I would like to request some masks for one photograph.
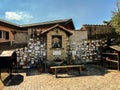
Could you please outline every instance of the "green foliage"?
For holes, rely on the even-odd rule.
[[[114,26],[112,27],[115,28],[115,32],[119,34],[120,36],[120,2],[117,0],[116,2],[117,10],[113,11],[112,14],[113,12],[112,17],[110,23],[110,25]]]

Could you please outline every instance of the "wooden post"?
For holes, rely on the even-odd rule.
[[[117,57],[118,62],[117,66],[118,64],[118,69],[120,72],[120,64],[119,55],[119,51]]]
[[[10,79],[12,79],[12,66],[10,66],[10,72],[9,70],[10,75]]]
[[[1,70],[1,66],[0,68],[0,78],[2,82]]]
[[[80,74],[82,70],[80,65],[79,70],[79,74]]]
[[[57,79],[57,69],[55,67],[55,75]]]

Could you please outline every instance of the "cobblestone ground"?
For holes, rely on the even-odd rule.
[[[14,73],[13,79],[11,84],[10,80],[8,84],[8,85],[4,87],[4,89],[2,90],[120,90],[120,72],[116,70],[111,70],[103,69],[102,67],[96,66],[88,66],[86,71],[81,72],[81,75],[79,76],[72,76],[65,74],[59,74],[60,78],[55,78],[55,76],[54,75],[45,73],[45,74],[36,75],[26,76],[26,73]]]

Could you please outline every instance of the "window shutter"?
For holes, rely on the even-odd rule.
[[[0,38],[2,38],[2,31],[0,29]]]
[[[8,41],[9,37],[9,32],[6,32],[6,38]]]

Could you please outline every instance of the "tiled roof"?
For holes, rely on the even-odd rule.
[[[56,25],[43,31],[40,33],[42,34],[47,32],[57,27],[62,28],[62,29],[70,34],[73,34],[73,31],[65,28],[62,26],[58,24],[56,24]]]
[[[5,20],[0,19],[0,23],[2,24],[11,26],[19,28],[25,28],[35,26],[41,26],[55,24],[61,24],[62,23],[67,24],[68,22],[72,22],[73,25],[73,23],[72,19],[66,19],[56,20],[44,22],[36,23],[31,24],[19,25],[15,24]],[[74,24],[73,27],[74,29]]]
[[[83,24],[83,26],[106,26],[108,25],[104,25],[96,24]]]
[[[97,27],[100,28],[98,27],[104,28],[104,27],[108,28],[112,28],[112,27],[107,25],[103,25],[91,24],[83,24],[81,28],[79,29],[82,30],[89,30],[89,28],[93,27]]]
[[[0,22],[3,23],[14,26],[19,27],[20,27],[20,26],[11,22],[1,19],[0,18]]]
[[[31,24],[21,25],[21,27],[28,27],[32,26],[43,25],[56,24],[68,22],[73,20],[71,19],[60,19],[62,20],[57,20],[45,22],[35,23]]]

